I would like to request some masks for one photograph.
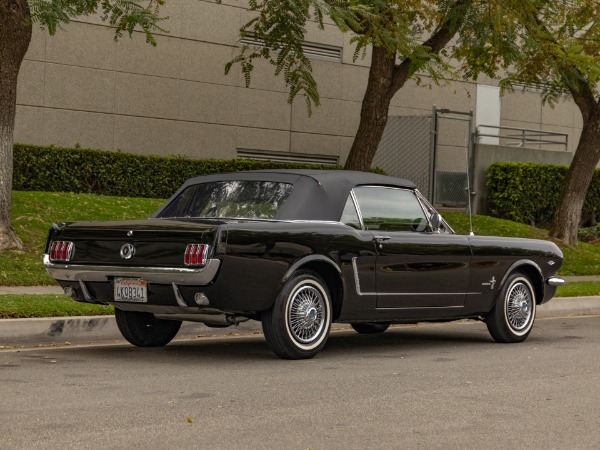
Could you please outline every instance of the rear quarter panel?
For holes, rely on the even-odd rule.
[[[287,277],[296,266],[302,266],[303,261],[310,261],[315,259],[326,260],[342,275],[351,265],[352,257],[357,255],[362,251],[372,251],[372,242],[361,242],[358,234],[351,228],[342,224],[333,222],[267,222],[265,223],[231,223],[226,225],[222,233],[222,241],[215,256],[222,260],[222,265],[217,279],[212,289],[218,305],[230,310],[249,311],[259,311],[267,309],[273,304]]]

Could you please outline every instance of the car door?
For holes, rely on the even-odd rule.
[[[363,186],[354,188],[353,193],[357,202],[364,228],[370,232],[377,251],[375,277],[377,297],[377,308],[426,308],[459,307],[464,306],[469,280],[469,271],[471,252],[467,237],[450,233],[440,233],[431,231],[428,217],[413,190],[376,186]]]

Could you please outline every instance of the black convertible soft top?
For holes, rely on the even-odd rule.
[[[198,176],[187,180],[184,184],[152,217],[158,216],[165,206],[183,190],[192,185],[203,183],[221,181],[242,181],[246,180],[257,181],[268,181],[289,183],[294,186],[292,193],[288,199],[278,212],[276,219],[281,220],[318,220],[335,221],[339,220],[349,193],[356,186],[372,185],[416,189],[416,185],[409,180],[376,174],[368,172],[332,170],[274,169],[272,170],[240,171]]]

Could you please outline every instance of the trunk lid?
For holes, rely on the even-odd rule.
[[[219,239],[222,222],[213,222],[181,219],[148,219],[144,220],[103,222],[74,222],[54,225],[50,233],[46,250],[52,241],[67,241],[75,243],[75,250],[70,264],[78,264],[160,267],[183,267],[186,248],[188,244],[208,244],[211,248],[207,257],[212,256]],[[125,254],[128,258],[121,255],[121,249],[128,244],[133,245],[134,251],[132,255]]]

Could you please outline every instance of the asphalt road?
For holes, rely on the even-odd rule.
[[[462,448],[600,448],[600,316],[537,319],[532,335],[522,344],[505,345],[492,343],[483,323],[466,322],[399,327],[378,336],[362,336],[346,331],[332,334],[325,350],[312,361],[283,361],[273,356],[260,336],[177,341],[162,349],[139,349],[124,344],[9,350],[0,350],[0,449],[63,448],[202,448],[279,449]]]

